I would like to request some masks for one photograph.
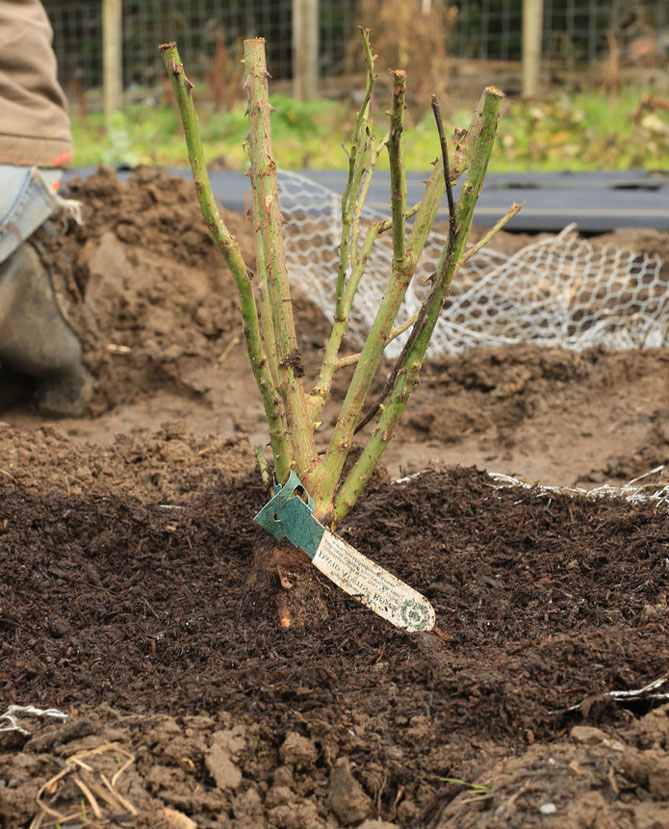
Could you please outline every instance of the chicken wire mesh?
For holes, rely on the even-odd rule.
[[[550,507],[551,498],[555,495],[565,495],[592,499],[603,498],[622,498],[633,504],[648,504],[655,508],[661,507],[665,509],[669,508],[669,484],[667,476],[668,471],[664,465],[660,465],[619,486],[604,484],[588,489],[575,486],[555,486],[528,483],[508,474],[486,471],[496,489],[514,488],[531,492],[547,499]],[[401,485],[421,477],[425,472],[417,472],[410,475],[391,481],[391,485]],[[666,561],[669,568],[669,557]]]
[[[522,490],[528,490],[549,500],[555,495],[583,496],[592,499],[608,497],[622,498],[634,504],[648,504],[655,508],[661,507],[666,510],[669,506],[669,485],[664,465],[660,465],[627,482],[619,487],[605,484],[589,489],[573,486],[530,485],[523,481],[507,474],[492,472],[487,473],[498,488],[515,487]],[[669,559],[665,559],[669,565]]]
[[[525,342],[580,351],[595,346],[617,349],[669,346],[669,293],[660,258],[616,247],[597,248],[579,236],[574,223],[557,235],[535,242],[510,255],[484,247],[459,270],[427,351],[430,358],[459,353],[476,346],[497,346]],[[292,282],[315,302],[329,320],[333,318],[335,278],[338,266],[341,226],[340,197],[328,188],[295,172],[278,172],[279,195],[284,221],[285,250]],[[369,257],[350,319],[349,337],[360,346],[368,334],[385,290],[392,264],[392,245],[388,233],[379,238]],[[443,234],[431,232],[397,320],[400,325],[419,309],[447,239]],[[362,209],[360,240],[370,223],[386,216],[370,208]],[[386,356],[393,358],[400,353],[406,334],[387,345]]]

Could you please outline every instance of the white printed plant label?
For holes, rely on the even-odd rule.
[[[377,564],[363,555],[342,539],[326,529],[312,561],[320,571],[347,593],[396,626],[413,632],[428,631],[435,626],[435,614],[433,608],[425,597]]]

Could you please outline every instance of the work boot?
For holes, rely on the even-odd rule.
[[[82,364],[82,346],[80,340],[62,315],[55,298],[49,275],[37,251],[30,244],[24,243],[6,260],[0,264],[0,365],[16,372],[37,378],[36,403],[41,413],[51,416],[68,416],[82,414],[94,393],[94,379]]]

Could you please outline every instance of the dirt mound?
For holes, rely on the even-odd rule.
[[[662,827],[669,824],[669,768],[667,752],[668,743],[669,706],[649,714],[619,735],[612,736],[590,726],[576,726],[571,730],[570,740],[559,745],[533,747],[518,757],[505,759],[477,779],[478,787],[472,787],[447,806],[435,824],[442,829],[456,826],[460,829],[501,829],[508,826],[543,827],[548,825],[557,829],[572,829],[576,827],[615,827],[619,829],[640,829],[644,827]],[[451,785],[435,797],[433,809],[438,809],[459,787]]]
[[[69,182],[70,196],[82,202],[84,225],[71,224],[55,237],[41,230],[35,240],[48,252],[64,313],[86,342],[86,363],[98,379],[98,396],[91,410],[97,414],[155,389],[167,387],[184,395],[202,395],[207,387],[205,365],[214,363],[240,329],[232,278],[207,231],[191,183],[155,169],[138,168],[126,182],[120,182],[112,169],[103,168],[86,179],[73,178]],[[222,211],[231,233],[236,236],[249,267],[254,261],[252,236],[241,215]]]
[[[531,483],[592,485],[606,482],[620,484],[669,461],[669,432],[665,429],[669,412],[669,351],[665,349],[611,352],[596,348],[581,353],[522,344],[500,348],[477,350],[425,366],[400,428],[402,439],[416,445],[416,460],[404,463],[407,472],[420,471],[430,455],[446,462],[471,462],[487,468],[518,475]],[[411,457],[405,446],[405,457]]]
[[[255,463],[255,456],[245,436],[229,438],[218,435],[187,435],[183,422],[166,422],[158,432],[135,432],[130,436],[118,435],[110,446],[105,448],[75,443],[56,426],[46,425],[32,432],[17,431],[0,421],[0,477],[5,483],[12,482],[27,492],[59,492],[68,496],[89,495],[105,496],[132,493],[134,497],[153,503],[187,500],[231,477],[247,472]]]
[[[278,701],[288,695],[297,708],[342,705],[372,714],[391,707],[413,717],[428,709],[444,730],[525,741],[528,731],[545,738],[561,730],[561,717],[548,714],[611,687],[641,686],[665,671],[668,658],[664,537],[669,529],[667,513],[614,500],[593,501],[556,495],[549,498],[526,491],[498,490],[483,473],[458,469],[426,474],[406,484],[378,486],[341,531],[360,549],[429,596],[449,644],[434,636],[413,637],[397,633],[336,590],[328,592],[328,622],[285,633],[277,628],[273,606],[252,606],[246,583],[259,530],[250,520],[268,497],[256,475],[218,486],[186,503],[146,505],[128,496],[67,496],[56,493],[33,494],[7,485],[2,491],[2,567],[14,577],[0,588],[3,625],[12,639],[1,644],[3,674],[14,697],[66,705],[110,703],[122,707],[194,711],[222,703],[245,709],[253,700]],[[359,676],[373,665],[375,691],[359,699]],[[602,715],[615,721],[615,710]]]
[[[69,768],[60,785],[50,784],[40,798],[63,813],[82,796],[75,775],[100,799],[101,776],[118,772],[128,756],[135,761],[114,779],[119,794],[143,816],[129,817],[133,825],[159,825],[165,806],[193,816],[201,826],[336,826],[381,817],[400,826],[428,826],[462,787],[444,786],[441,777],[478,780],[487,786],[465,825],[492,825],[499,806],[509,825],[524,825],[524,814],[550,802],[567,814],[566,790],[591,798],[612,767],[613,781],[592,808],[623,814],[669,800],[663,785],[667,746],[630,741],[623,750],[600,741],[533,749],[528,773],[514,760],[491,771],[492,762],[538,741],[559,739],[583,719],[604,729],[627,727],[631,715],[604,692],[639,688],[662,675],[669,665],[666,557],[667,511],[613,499],[586,499],[497,487],[486,474],[470,469],[435,470],[402,484],[376,484],[340,531],[353,544],[426,594],[435,606],[441,635],[397,632],[336,589],[326,590],[327,620],[311,620],[303,630],[278,628],[273,607],[250,604],[246,585],[259,532],[249,519],[268,497],[255,473],[192,493],[145,488],[145,467],[126,454],[123,487],[111,494],[94,481],[77,495],[50,486],[20,487],[4,476],[0,488],[0,565],[7,577],[0,585],[0,684],[3,700],[73,711],[74,721],[27,735],[4,733],[0,772],[11,796],[2,800],[6,826],[18,825],[40,810],[34,800],[38,787]],[[197,481],[201,439],[168,429],[135,444],[135,452],[157,459],[176,444],[181,481]],[[64,437],[36,442],[31,466],[38,467],[66,447]],[[108,454],[94,447],[79,447],[77,460],[92,471],[106,464]],[[454,801],[452,823],[459,826],[465,807]],[[78,757],[86,766],[62,767],[66,757]],[[548,767],[561,771],[549,786]],[[525,786],[512,804],[506,795]]]
[[[518,755],[498,760],[505,750],[490,743],[448,744],[436,768],[460,768],[464,782],[445,782],[441,771],[432,772],[401,763],[412,752],[403,745],[386,746],[383,761],[370,760],[365,749],[369,741],[382,748],[382,734],[352,716],[349,729],[333,729],[312,717],[277,726],[270,718],[233,715],[224,709],[212,715],[141,715],[122,713],[103,706],[83,714],[74,713],[67,723],[43,724],[26,715],[18,720],[28,734],[4,735],[5,752],[0,753],[0,778],[9,782],[0,805],[0,819],[7,826],[27,826],[32,817],[42,816],[61,825],[84,826],[81,813],[95,803],[104,825],[164,829],[287,827],[318,829],[356,824],[363,829],[395,829],[400,826],[478,829],[493,827],[621,827],[627,829],[668,825],[667,762],[669,707],[658,709],[616,735],[591,726],[575,726],[559,745],[535,745]],[[404,728],[410,747],[413,737],[420,742],[421,725]],[[417,773],[422,784],[413,784]]]

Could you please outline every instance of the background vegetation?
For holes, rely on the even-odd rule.
[[[498,142],[491,163],[492,171],[626,169],[636,167],[669,170],[669,104],[640,91],[627,91],[617,96],[590,92],[555,96],[537,101],[505,100]],[[184,141],[176,109],[161,103],[134,104],[115,114],[111,130],[105,135],[102,113],[74,116],[75,165],[122,164],[148,164],[187,167]],[[275,109],[272,124],[276,161],[284,169],[344,169],[346,160],[341,145],[351,133],[355,106],[338,101],[299,102],[289,96],[276,94],[271,98]],[[225,111],[205,113],[200,117],[206,157],[210,165],[245,170],[245,156],[242,146],[248,129],[242,102]],[[421,171],[438,155],[439,145],[432,117],[427,115],[407,131],[404,150],[407,169]],[[468,125],[469,111],[464,107],[445,113],[448,128]],[[386,119],[382,110],[374,113],[379,135],[386,129]],[[388,165],[384,155],[379,166]]]

